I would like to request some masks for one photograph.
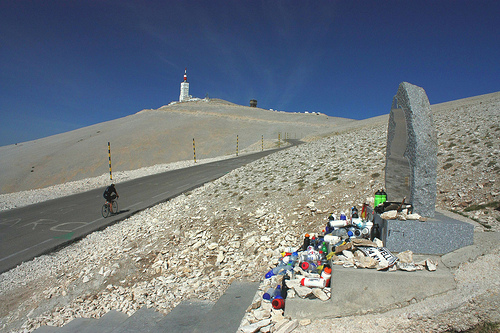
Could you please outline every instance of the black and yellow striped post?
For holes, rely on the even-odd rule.
[[[196,157],[195,144],[195,140],[193,137],[193,145],[194,159],[194,163],[196,163]]]
[[[239,151],[239,136],[237,135],[236,150],[236,155],[237,157],[239,153],[238,149]]]
[[[264,149],[264,143],[263,136],[262,134],[261,145],[261,151],[265,150]]]
[[[112,174],[111,159],[110,144],[110,142],[108,142],[108,150],[109,166],[110,180],[112,180]]]
[[[278,133],[278,145],[280,149],[281,141],[281,133]]]

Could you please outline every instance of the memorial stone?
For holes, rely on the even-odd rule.
[[[435,211],[437,184],[437,137],[434,125],[429,101],[424,89],[403,81],[399,86],[398,91],[393,100],[389,120],[387,137],[385,177],[387,197],[388,201],[399,202],[406,198],[405,202],[413,205],[413,212],[425,217],[424,221],[391,219],[385,220],[375,213],[373,223],[378,226],[382,242],[390,251],[399,252],[410,250],[415,253],[430,254],[443,254],[473,244],[474,225],[460,221]]]
[[[403,81],[399,86],[397,93],[393,100],[389,119],[387,141],[385,178],[386,182],[387,200],[400,202],[406,197],[406,202],[412,204],[414,212],[426,217],[433,217],[435,212],[437,171],[437,137],[429,101],[424,89]]]

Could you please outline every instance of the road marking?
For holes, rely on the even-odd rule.
[[[142,204],[142,201],[141,201],[139,202],[138,202],[134,204],[127,207],[128,208],[133,207],[137,205]]]
[[[22,250],[12,254],[6,257],[0,259],[0,262],[8,259],[12,257],[22,253],[36,247],[48,242],[52,241],[52,239],[48,239],[42,242],[25,249]]]
[[[158,197],[163,196],[168,193],[170,193],[170,191],[166,191],[166,192],[161,193],[157,195],[153,196],[153,198],[157,198]]]

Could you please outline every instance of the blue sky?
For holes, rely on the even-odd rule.
[[[431,104],[493,92],[500,91],[500,1],[437,1],[351,1],[259,0],[245,1],[195,1],[185,0],[151,1],[104,0],[82,1],[71,0],[53,1],[1,0],[0,8],[0,146],[35,139],[126,116],[148,108],[158,108],[179,98],[180,83],[187,66],[191,96],[203,98],[207,95],[247,106],[250,99],[258,99],[258,107],[295,112],[316,111],[333,116],[361,119],[389,113],[392,99],[400,82],[406,81],[425,88]]]

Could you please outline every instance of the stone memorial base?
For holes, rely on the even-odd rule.
[[[424,254],[445,254],[466,246],[473,245],[473,239],[474,225],[466,222],[460,221],[436,211],[434,218],[429,218],[424,222],[412,220],[400,221],[402,220],[384,220],[378,214],[374,214],[374,222],[379,225],[380,235],[385,247],[392,252],[402,252],[410,249],[413,253]]]

